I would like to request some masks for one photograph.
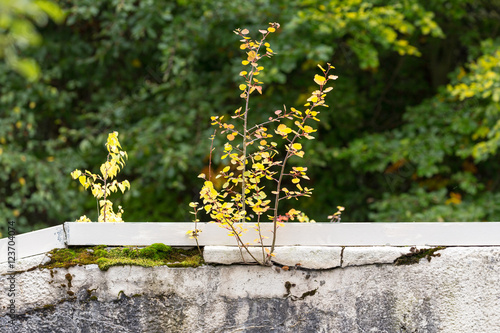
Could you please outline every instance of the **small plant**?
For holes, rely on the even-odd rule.
[[[113,203],[107,198],[111,193],[120,190],[123,194],[127,188],[130,189],[130,184],[128,180],[118,182],[115,178],[120,170],[125,164],[124,159],[128,157],[126,152],[121,150],[121,146],[118,139],[118,132],[109,133],[106,145],[108,153],[106,160],[100,167],[101,175],[94,174],[87,170],[83,172],[77,169],[70,174],[74,180],[78,179],[81,184],[86,190],[90,187],[93,196],[95,197],[98,204],[98,222],[123,222],[122,215],[124,210],[119,205],[117,214],[113,210]],[[83,215],[75,222],[92,222],[89,218]]]
[[[241,251],[245,250],[259,264],[270,265],[275,249],[277,230],[284,222],[296,219],[301,222],[311,222],[305,214],[297,210],[293,209],[280,216],[279,206],[282,201],[311,195],[313,189],[301,185],[301,180],[308,180],[307,167],[289,166],[289,160],[294,157],[303,158],[305,154],[300,140],[314,140],[313,133],[317,131],[309,123],[319,120],[319,107],[328,107],[325,103],[325,95],[334,88],[325,86],[330,80],[336,80],[337,76],[329,74],[334,67],[328,64],[326,69],[319,65],[322,75],[315,74],[314,81],[318,87],[307,100],[302,111],[295,108],[276,110],[264,123],[249,125],[250,97],[254,92],[263,93],[263,82],[256,77],[265,69],[259,62],[265,57],[271,58],[275,54],[266,38],[281,26],[277,23],[270,23],[266,30],[259,30],[261,35],[260,40],[251,40],[248,29],[238,29],[233,32],[241,38],[240,50],[245,50],[247,57],[241,62],[245,69],[238,74],[245,80],[239,86],[243,103],[227,121],[223,116],[212,116],[211,120],[216,129],[211,138],[209,173],[200,175],[205,181],[200,193],[203,204],[200,208],[197,202],[190,203],[194,215],[195,229],[187,233],[198,242],[199,231],[196,226],[198,220],[198,211],[203,210],[218,224],[229,231],[229,236],[234,236]],[[211,163],[215,134],[225,135],[227,141],[223,146],[222,159],[228,164],[214,177],[223,179],[221,188],[217,189],[213,181]],[[250,245],[242,240],[242,235],[247,229],[246,221],[255,220],[253,227],[257,232],[258,238],[253,242],[262,248],[262,258],[257,258],[249,249]],[[267,218],[273,223],[272,239],[270,248],[265,248],[263,235],[260,224]],[[331,216],[331,220],[340,220],[340,207],[338,212]]]

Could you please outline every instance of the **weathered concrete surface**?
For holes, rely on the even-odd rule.
[[[50,257],[46,254],[41,254],[19,259],[15,262],[13,271],[7,263],[8,262],[0,263],[0,275],[8,273],[14,271],[24,271],[33,267],[45,264],[50,261]]]
[[[395,266],[391,264],[376,264],[324,270],[285,270],[267,267],[238,265],[228,266],[206,266],[198,268],[169,268],[113,267],[103,273],[94,265],[67,269],[35,270],[16,275],[16,303],[18,314],[11,325],[5,312],[9,300],[4,293],[0,299],[0,325],[2,332],[275,332],[454,332],[500,332],[500,247],[484,247],[480,248],[449,248],[439,251],[442,255],[429,261],[422,259],[417,265]],[[1,276],[0,289],[4,290],[8,287],[6,277]]]
[[[399,257],[410,252],[410,247],[392,247],[388,246],[370,247],[350,247],[298,246],[282,246],[275,248],[275,256],[272,260],[275,264],[290,266],[294,266],[298,264],[303,268],[310,269],[328,269],[343,266],[341,267],[368,265],[375,264],[391,264]],[[215,246],[204,246],[204,258],[207,263],[227,265],[241,263],[253,263],[256,261],[244,250],[240,251],[239,247]],[[263,258],[262,248],[259,247],[249,248],[253,256],[259,260]],[[427,247],[418,247],[419,250]]]
[[[341,266],[341,259],[342,247],[323,247],[301,246],[283,246],[281,247],[276,247],[274,252],[275,254],[272,261],[280,265],[292,266],[299,265],[303,268],[314,269],[327,269]],[[205,246],[203,254],[205,262],[210,263],[228,265],[238,263],[252,263],[256,261],[245,250],[241,250],[237,247],[217,246]],[[266,257],[266,252],[260,247],[250,247],[249,250],[256,259],[262,261]]]
[[[410,247],[345,247],[341,255],[342,267],[355,266],[374,264],[391,264],[399,257],[410,252]],[[425,247],[419,247],[420,249]]]

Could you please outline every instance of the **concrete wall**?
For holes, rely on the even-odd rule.
[[[292,266],[286,268],[243,265],[209,265],[197,268],[171,268],[113,267],[104,273],[95,265],[49,270],[37,269],[16,274],[16,316],[11,319],[7,314],[9,301],[4,292],[0,298],[0,332],[350,332],[500,332],[500,247],[449,247],[435,253],[441,255],[419,260],[417,264],[396,266],[391,262],[398,251],[375,248],[341,248],[339,265],[326,269],[308,269]],[[5,290],[10,287],[6,276],[0,278],[0,289]],[[33,257],[25,266],[41,261],[44,257]]]

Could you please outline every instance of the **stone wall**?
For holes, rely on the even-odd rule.
[[[170,268],[166,267],[146,268],[132,266],[114,267],[103,273],[96,265],[73,267],[67,269],[36,269],[16,274],[16,317],[7,316],[9,299],[2,294],[0,301],[0,325],[2,332],[224,332],[450,332],[500,332],[500,247],[449,247],[435,252],[430,256],[410,265],[395,265],[393,259],[386,259],[388,251],[381,248],[341,248],[339,266],[326,269],[307,269],[307,265],[266,267],[236,264],[228,265],[214,264],[196,268]],[[0,279],[0,289],[5,290],[10,287],[6,274]],[[33,257],[31,264],[44,258]]]

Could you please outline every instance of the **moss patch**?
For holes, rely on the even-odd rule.
[[[114,266],[134,265],[144,267],[152,267],[165,265],[171,267],[197,267],[203,264],[203,259],[196,248],[187,250],[174,248],[160,243],[156,243],[144,248],[130,247],[119,247],[108,249],[103,245],[92,247],[76,247],[61,249],[54,249],[49,254],[51,261],[39,268],[66,268],[79,265],[97,264],[101,270],[105,271]],[[72,279],[67,279],[70,285]]]
[[[410,247],[410,253],[403,255],[395,260],[393,265],[405,265],[418,264],[421,258],[426,258],[430,262],[432,257],[438,257],[441,255],[435,252],[446,248],[442,246],[437,247],[424,249],[416,249],[416,247]]]

